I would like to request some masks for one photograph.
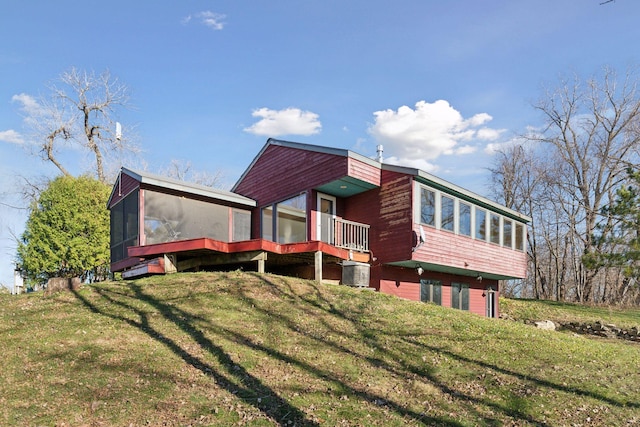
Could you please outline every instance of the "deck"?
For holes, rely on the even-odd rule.
[[[140,246],[133,246],[128,248],[129,263],[122,265],[123,278],[131,278],[154,274],[161,274],[179,271],[189,271],[203,266],[228,265],[257,262],[258,270],[264,272],[267,259],[269,264],[288,265],[304,263],[315,265],[316,279],[322,279],[322,263],[328,260],[335,262],[346,261],[369,262],[369,253],[340,248],[321,241],[312,241],[282,244],[262,239],[257,239],[235,242],[224,242],[208,238],[193,239]],[[112,266],[115,272],[121,266]]]

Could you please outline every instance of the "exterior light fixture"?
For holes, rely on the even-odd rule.
[[[420,276],[423,274],[424,270],[421,266],[418,266],[416,269],[417,274]]]

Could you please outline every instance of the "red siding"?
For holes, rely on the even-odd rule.
[[[393,280],[380,280],[380,292],[393,295],[405,299],[416,301],[420,301],[420,285],[417,283],[405,282]]]
[[[234,189],[236,193],[256,200],[259,206],[279,201],[324,184],[348,174],[348,157],[274,145],[270,145]]]
[[[442,284],[442,306],[447,307],[451,307],[451,282],[469,284],[469,311],[482,316],[486,316],[486,290],[489,285],[498,290],[498,282],[495,280],[483,280],[482,283],[478,283],[475,278],[427,271],[420,277],[414,269],[380,265],[371,269],[372,282],[379,282],[379,291],[406,299],[416,301],[420,301],[420,279],[440,280]],[[498,299],[499,293],[496,293],[496,302]],[[496,305],[496,314],[498,309]]]
[[[368,164],[356,159],[349,158],[348,165],[348,175],[351,177],[357,178],[363,181],[379,186],[381,181],[381,177],[380,168],[376,166]]]
[[[514,277],[524,278],[526,274],[526,268],[527,260],[524,252],[481,241],[465,236],[456,235],[450,232],[438,230],[432,227],[422,226],[427,240],[413,254],[413,260],[466,269],[472,272],[484,272]],[[419,236],[419,225],[415,224],[415,231]]]
[[[389,171],[382,171],[382,182],[380,188],[363,193],[344,200],[344,218],[370,225],[370,247],[373,255],[380,264],[400,261],[413,260],[468,270],[470,276],[474,276],[479,272],[515,277],[525,277],[527,264],[526,254],[522,252],[426,226],[422,226],[426,236],[426,240],[415,253],[411,251],[420,232],[419,225],[413,223],[413,199],[414,183],[413,176]]]
[[[110,201],[109,208],[115,205],[140,185],[139,181],[126,174],[122,173],[119,176],[119,182],[116,182],[113,191],[112,197]]]
[[[352,197],[346,200],[344,218],[370,225],[370,247],[373,255],[382,263],[409,259],[411,255],[412,239],[412,176],[383,170],[381,187]]]

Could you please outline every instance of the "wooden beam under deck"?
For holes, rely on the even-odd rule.
[[[206,255],[187,259],[183,261],[179,261],[177,264],[177,271],[183,271],[199,267],[205,265],[215,265],[232,264],[256,261],[260,264],[260,261],[266,261],[267,257],[267,252],[261,251],[252,251],[252,252]]]

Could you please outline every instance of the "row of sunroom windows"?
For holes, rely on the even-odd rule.
[[[524,250],[525,228],[523,224],[512,219],[449,195],[426,187],[420,186],[420,223],[446,231],[518,250]]]

